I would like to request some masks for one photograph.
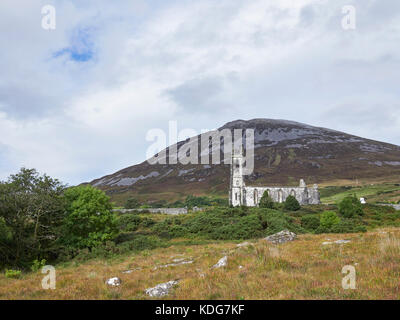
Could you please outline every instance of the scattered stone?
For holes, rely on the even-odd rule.
[[[157,266],[152,270],[156,270],[160,268],[165,268],[173,266],[183,265],[186,264],[190,264],[194,262],[195,261],[191,260],[185,261],[185,259],[173,259],[174,263],[167,264],[165,265]]]
[[[361,205],[362,204],[366,204],[366,202],[365,198],[361,197],[360,200]]]
[[[275,244],[284,243],[290,241],[292,241],[296,239],[296,234],[288,230],[284,230],[282,231],[277,233],[269,236],[265,238],[264,239]]]
[[[351,242],[350,240],[338,240],[334,241],[327,241],[322,243],[322,245],[327,245],[335,243],[336,244],[343,244]]]
[[[334,241],[334,243],[339,244],[343,244],[352,242],[349,240],[336,240],[338,241]]]
[[[226,256],[225,256],[219,260],[212,268],[216,268],[225,267],[227,265],[227,261],[228,257]]]
[[[250,245],[252,244],[248,242],[244,242],[236,245],[238,246],[236,247],[245,247]]]
[[[133,270],[125,270],[127,271],[123,271],[122,273],[127,274],[129,274],[133,272]]]
[[[243,269],[244,267],[240,265],[239,268],[239,269]]]
[[[130,269],[123,271],[122,272],[122,273],[127,274],[129,274],[133,272],[134,271],[142,270],[142,268],[140,267],[135,267],[137,268]]]
[[[113,277],[113,278],[108,279],[106,282],[107,285],[112,286],[114,287],[122,285],[121,284],[121,279],[117,277]]]
[[[145,293],[151,297],[161,297],[167,295],[172,288],[180,282],[177,280],[173,280],[168,282],[159,284],[152,288],[147,289],[146,288]]]

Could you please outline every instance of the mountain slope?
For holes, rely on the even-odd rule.
[[[253,128],[255,136],[255,168],[253,174],[245,178],[247,185],[297,185],[300,178],[304,178],[307,184],[320,183],[326,184],[336,183],[340,180],[353,181],[393,181],[400,178],[400,147],[395,145],[371,140],[328,129],[285,120],[254,119],[248,121],[240,120],[229,122],[219,129],[240,129]],[[113,174],[94,180],[91,184],[106,191],[115,200],[119,202],[131,195],[136,195],[143,200],[155,200],[166,199],[170,201],[178,199],[190,194],[214,194],[227,195],[229,186],[229,166],[224,164],[218,165],[203,165],[161,164],[151,165],[146,161],[140,164],[123,169]],[[177,144],[178,148],[186,142],[182,141]]]

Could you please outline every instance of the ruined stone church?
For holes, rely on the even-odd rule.
[[[273,186],[253,187],[245,185],[243,177],[243,165],[244,161],[242,148],[238,150],[234,148],[232,153],[231,172],[230,182],[229,203],[233,206],[241,206],[241,205],[253,207],[258,206],[261,198],[266,190],[275,203],[276,202],[280,203],[284,202],[289,195],[291,195],[295,197],[301,205],[310,204],[320,204],[320,195],[318,189],[318,185],[314,184],[312,188],[309,189],[302,178],[298,187],[281,187]]]

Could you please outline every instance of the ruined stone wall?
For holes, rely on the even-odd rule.
[[[268,191],[269,196],[273,199],[274,202],[280,203],[284,202],[289,195],[293,195],[301,205],[310,204],[310,192],[309,188],[305,187],[245,187],[244,190],[243,199],[244,205],[249,206],[254,206],[258,205],[261,198],[265,191]]]

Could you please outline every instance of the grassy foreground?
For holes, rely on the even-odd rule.
[[[181,280],[177,287],[164,299],[400,299],[400,228],[386,228],[365,233],[339,234],[301,235],[294,241],[276,246],[261,239],[252,242],[249,246],[237,247],[237,242],[226,242],[218,241],[208,244],[183,246],[179,244],[119,257],[112,260],[93,260],[80,264],[75,262],[56,266],[57,274],[56,290],[45,290],[40,286],[43,276],[40,272],[23,274],[20,279],[10,279],[0,274],[0,299],[151,299],[143,293],[145,289],[170,280]],[[342,268],[346,265],[353,265],[356,270],[356,289],[342,289]],[[177,258],[193,260],[192,264],[158,268],[154,271],[155,267],[170,263]],[[122,286],[115,288],[108,287],[105,283],[106,279],[117,276],[122,279]],[[218,269],[210,269],[224,255],[228,255],[228,266]],[[350,243],[321,245],[326,241],[333,241],[339,239],[350,239]],[[123,273],[124,270],[132,270],[132,273]]]

